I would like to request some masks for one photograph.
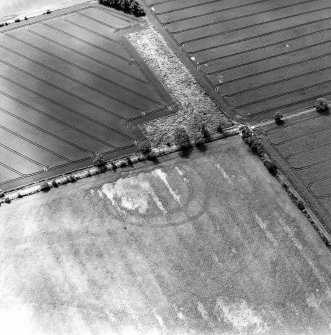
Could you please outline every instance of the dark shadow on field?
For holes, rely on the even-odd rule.
[[[157,157],[158,156],[152,155],[154,154],[150,154],[147,156],[147,160],[152,162],[154,165],[155,163],[155,165],[160,163]]]
[[[285,123],[285,121],[283,120],[279,120],[275,122],[277,126],[283,126]]]
[[[319,115],[329,116],[330,114],[330,108],[326,108],[328,109],[318,109],[317,112]]]
[[[179,156],[182,158],[189,158],[189,157],[191,154],[193,150],[193,147],[184,147],[184,149],[183,147],[179,153]]]
[[[204,143],[198,143],[195,145],[198,150],[203,153],[204,151],[205,153],[208,149],[207,145]]]

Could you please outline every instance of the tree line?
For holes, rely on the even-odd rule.
[[[145,12],[138,2],[134,0],[99,0],[100,4],[105,6],[114,8],[133,15],[138,17],[145,16]]]

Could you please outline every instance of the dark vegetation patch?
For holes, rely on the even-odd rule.
[[[145,16],[145,12],[138,2],[134,0],[99,0],[99,4],[103,5],[107,7],[116,8],[114,9],[120,10],[126,13],[139,17]]]

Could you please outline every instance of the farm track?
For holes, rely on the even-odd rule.
[[[145,137],[136,125],[142,118],[151,119],[156,115],[168,114],[176,111],[176,105],[170,112],[167,107],[173,103],[169,95],[153,75],[136,52],[128,47],[122,32],[135,30],[142,24],[140,20],[97,5],[85,4],[16,24],[16,29],[11,25],[0,29],[0,81],[2,86],[0,112],[2,116],[0,123],[0,189],[7,189],[26,183],[91,164],[91,159],[96,154],[102,152],[107,160],[135,151],[136,145]]]
[[[328,38],[331,27],[330,13],[331,7],[326,0],[303,1],[299,0],[289,4],[282,1],[276,4],[271,1],[207,1],[191,3],[185,0],[175,1],[145,1],[149,9],[164,34],[169,36],[186,56],[188,61],[203,77],[209,90],[214,90],[218,95],[220,102],[224,101],[234,109],[228,110],[229,116],[254,123],[266,120],[275,112],[291,113],[311,105],[318,96],[331,97],[331,92],[326,88],[331,79],[328,74],[329,67],[327,58],[330,54],[331,39]],[[278,92],[281,85],[290,88],[283,92]],[[312,64],[322,60],[322,64],[314,68]],[[303,67],[306,63],[308,67],[306,72]],[[272,74],[277,74],[275,81]]]

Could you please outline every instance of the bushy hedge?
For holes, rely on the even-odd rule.
[[[42,192],[46,192],[50,190],[50,186],[46,181],[40,184],[40,189]]]
[[[260,157],[263,161],[263,163],[270,173],[271,175],[276,176],[278,172],[278,165],[266,157],[265,151],[260,139],[256,134],[254,134],[253,130],[246,126],[245,126],[241,128],[243,141],[248,145],[254,154]]]
[[[133,0],[99,0],[100,4],[105,6],[114,8],[133,15],[138,17],[145,16],[145,11],[141,8],[139,3],[137,1]]]
[[[269,160],[266,160],[263,162],[265,166],[268,170],[272,176],[276,176],[278,172],[278,166],[273,162]]]

